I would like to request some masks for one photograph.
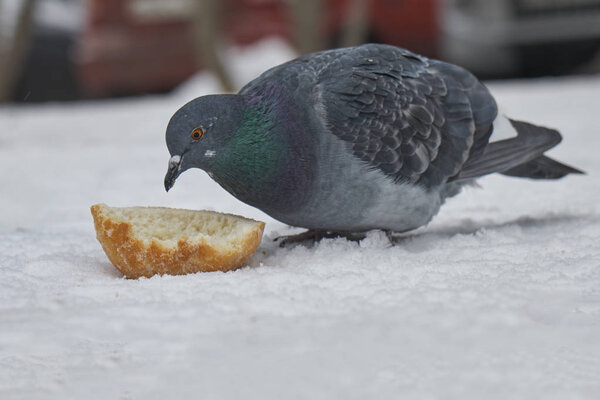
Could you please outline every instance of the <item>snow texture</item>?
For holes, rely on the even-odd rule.
[[[203,74],[167,97],[8,107],[0,108],[0,399],[160,399],[164,398],[245,399],[597,399],[600,392],[600,154],[599,76],[500,83],[488,85],[509,116],[560,129],[565,139],[550,155],[589,173],[547,183],[492,175],[450,200],[430,225],[403,236],[398,246],[390,247],[383,233],[373,232],[359,244],[340,239],[325,240],[316,246],[280,249],[271,242],[276,235],[297,232],[233,198],[199,170],[186,171],[167,195],[162,185],[169,158],[163,134],[172,112],[192,97],[216,91],[216,82]],[[238,271],[126,280],[108,261],[95,237],[89,206],[100,201],[113,206],[151,205],[214,209],[267,221],[266,234],[261,247],[246,267]],[[278,62],[277,58],[238,52],[230,56],[239,65],[249,58]],[[255,73],[269,65],[255,65]]]

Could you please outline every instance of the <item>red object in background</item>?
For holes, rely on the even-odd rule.
[[[188,27],[179,20],[136,21],[129,8],[128,1],[116,0],[90,0],[88,20],[79,43],[76,63],[81,87],[86,96],[93,97],[137,93],[167,91],[180,83],[197,70],[192,53],[192,42]]]
[[[437,51],[439,28],[439,14],[440,0],[370,0],[368,9],[369,41],[389,44],[406,48],[418,53],[431,57],[436,57]],[[351,0],[328,0],[329,8],[327,31],[330,38],[337,37],[341,31],[348,5]]]
[[[88,19],[79,44],[76,63],[82,89],[88,97],[167,91],[181,83],[202,66],[196,63],[189,7],[197,0],[171,0],[167,2],[154,0],[89,0]],[[371,0],[369,6],[369,40],[401,46],[429,56],[435,56],[438,32],[437,9],[439,0]],[[226,0],[224,7],[224,32],[228,41],[241,45],[246,45],[269,36],[279,36],[291,41],[292,26],[284,0]],[[332,45],[341,32],[349,0],[325,0],[326,14],[322,21],[328,42]]]
[[[286,11],[285,0],[225,0],[224,11],[225,34],[227,39],[231,42],[241,45],[248,45],[266,37],[273,36],[277,36],[290,40],[291,36],[291,21]]]
[[[79,44],[76,59],[80,85],[86,96],[93,97],[167,91],[181,83],[201,67],[196,60],[190,14],[195,0],[163,1],[135,0],[90,0],[86,25]],[[231,0],[226,3],[224,18],[226,40],[242,45],[250,44],[262,38],[275,35],[289,38],[289,24],[285,15],[284,5],[281,0]]]
[[[406,48],[418,53],[434,58],[437,54],[438,37],[439,33],[438,9],[440,0],[375,0],[371,2],[370,17],[371,34],[376,41]]]

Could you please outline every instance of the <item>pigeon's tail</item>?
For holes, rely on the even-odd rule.
[[[481,157],[466,163],[462,170],[453,180],[458,181],[470,179],[497,172],[505,175],[519,177],[535,179],[557,179],[571,173],[580,174],[584,172],[561,163],[543,155],[544,152],[557,145],[563,139],[558,131],[520,121],[510,120],[511,125],[517,133],[516,137],[488,143]]]
[[[584,172],[564,164],[546,156],[543,155],[530,161],[501,172],[503,175],[535,179],[558,179],[570,174],[581,174]]]

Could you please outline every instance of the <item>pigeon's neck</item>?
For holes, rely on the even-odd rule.
[[[277,115],[267,108],[248,104],[241,111],[240,123],[229,139],[223,150],[215,160],[211,171],[214,179],[222,186],[242,201],[260,208],[268,204],[278,204],[283,199],[277,198],[280,194],[276,191],[278,183],[285,177],[287,171],[286,160],[289,147],[287,137],[281,131],[281,125],[277,119]]]
[[[275,138],[274,132],[276,125],[272,116],[252,107],[246,107],[242,112],[241,122],[230,138],[226,146],[226,150],[217,159],[214,167],[215,173],[227,176],[232,175],[239,176],[239,179],[251,178],[254,183],[268,182],[273,179],[274,169],[276,169],[281,151],[285,144]]]

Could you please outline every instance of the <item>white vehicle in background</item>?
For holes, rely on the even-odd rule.
[[[445,0],[440,3],[440,26],[439,57],[458,64],[486,77],[514,75],[528,76],[565,73],[593,59],[600,47],[600,0]]]

